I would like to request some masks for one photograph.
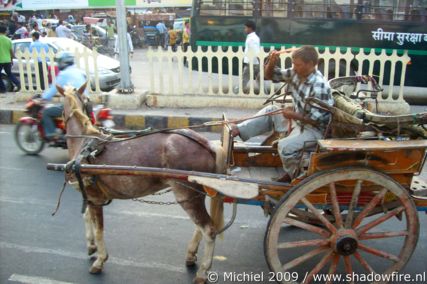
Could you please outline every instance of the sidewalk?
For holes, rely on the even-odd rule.
[[[133,129],[141,129],[146,127],[150,127],[158,129],[167,128],[178,128],[201,124],[210,121],[221,120],[223,112],[228,119],[235,119],[247,117],[253,115],[255,110],[251,109],[221,108],[217,107],[205,108],[152,108],[148,107],[144,104],[138,108],[125,106],[135,101],[135,95],[115,95],[116,99],[108,101],[108,107],[112,108],[112,113],[116,124],[116,128]],[[25,98],[21,95],[13,93],[7,93],[5,94],[0,94],[0,124],[15,124],[20,118],[25,115]],[[198,129],[201,131],[219,131],[219,127],[208,127]],[[142,94],[142,91],[136,91],[137,94]],[[127,104],[122,102],[127,100]]]

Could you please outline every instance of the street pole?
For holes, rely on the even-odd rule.
[[[130,74],[129,69],[130,71],[129,64],[129,49],[127,39],[127,30],[126,11],[124,3],[124,0],[116,0],[116,9],[117,31],[119,52],[120,70],[121,82],[119,86],[119,93],[133,93],[133,85],[131,81]]]

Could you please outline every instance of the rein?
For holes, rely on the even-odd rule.
[[[67,163],[67,168],[65,172],[68,173],[72,172],[76,178],[81,192],[83,201],[82,205],[81,214],[85,212],[88,203],[92,203],[88,200],[87,195],[86,188],[80,169],[82,161],[87,160],[90,156],[94,157],[98,153],[102,151],[103,144],[109,142],[108,138],[103,138],[92,135],[86,135],[75,135],[86,139],[89,138],[83,145],[77,157],[73,160]],[[103,134],[94,128],[89,117],[88,108],[88,103],[82,100],[80,96],[76,94],[76,89],[74,89],[72,95],[67,92],[63,94],[70,100],[70,112],[67,118],[65,115],[65,107],[63,112],[65,128],[70,120],[74,116],[82,124],[84,133],[91,127],[97,131],[97,134]],[[77,98],[82,104],[83,110],[78,107]],[[99,142],[92,138],[96,138],[103,141]],[[74,135],[67,135],[68,138],[72,138]],[[109,204],[111,200],[106,203],[101,205]],[[58,204],[56,211],[58,210],[59,204],[58,200]],[[62,193],[59,198],[61,197]]]
[[[165,129],[143,132],[139,131],[131,137],[123,138],[114,138],[114,134],[110,133],[107,137],[101,137],[106,134],[96,129],[101,136],[88,134],[66,135],[67,138],[77,138],[88,139],[83,145],[77,157],[73,160],[67,163],[66,173],[74,173],[82,195],[82,207],[81,212],[84,213],[88,204],[92,205],[101,206],[108,205],[112,200],[108,200],[105,204],[96,205],[88,200],[85,182],[84,181],[80,170],[82,162],[91,157],[94,157],[102,151],[105,144],[110,143],[121,142],[157,133],[173,133],[182,135],[200,144],[201,146],[206,147],[205,145],[190,135],[174,131],[180,128],[165,128]],[[87,133],[88,127],[93,127],[88,116],[86,109],[86,105],[80,97],[76,95],[74,90],[74,94],[66,94],[70,101],[70,114],[65,119],[65,110],[64,113],[64,124],[66,125],[72,117],[76,117],[83,126],[85,133]],[[265,116],[269,116],[284,113],[285,109],[280,109],[269,113],[238,119],[227,121],[223,120],[217,121],[211,121],[200,124],[189,126],[186,128],[191,129],[201,128],[209,126],[217,126],[232,123],[239,123],[251,119]],[[76,96],[83,105],[83,110],[79,108],[76,100]],[[57,211],[60,203],[61,193],[55,213]]]

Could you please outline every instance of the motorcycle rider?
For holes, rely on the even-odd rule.
[[[55,61],[57,62],[60,72],[56,78],[56,85],[55,85],[52,84],[50,88],[43,93],[42,99],[46,101],[50,101],[57,92],[56,86],[62,86],[60,87],[71,86],[78,88],[84,84],[87,80],[86,75],[83,71],[77,68],[74,64],[74,55],[67,51],[62,51],[56,55]],[[55,127],[54,118],[61,116],[63,111],[63,104],[58,104],[47,108],[43,111],[42,118],[42,124],[45,131],[45,137],[49,140],[56,140],[61,138],[61,131]]]

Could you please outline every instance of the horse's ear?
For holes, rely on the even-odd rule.
[[[85,90],[88,83],[88,81],[86,81],[78,90],[78,94],[81,95],[83,94],[84,90]]]
[[[65,95],[65,91],[61,86],[57,85],[56,84],[56,88],[59,93],[63,96]]]

